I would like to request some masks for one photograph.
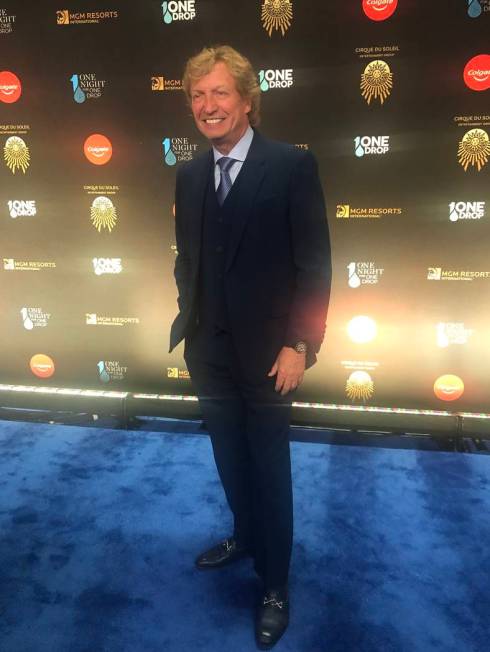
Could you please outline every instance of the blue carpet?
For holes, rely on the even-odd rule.
[[[208,437],[5,422],[0,422],[0,648],[2,652],[245,652],[255,650],[252,618],[257,585],[249,561],[217,572],[201,573],[193,569],[193,556],[230,532],[231,522],[213,463]],[[276,649],[280,652],[484,652],[490,636],[490,473],[490,457],[448,453],[296,443],[292,445],[295,496],[296,534],[291,576],[292,618],[290,628]]]

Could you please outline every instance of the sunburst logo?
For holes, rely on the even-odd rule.
[[[487,162],[490,155],[490,142],[489,137],[486,131],[482,129],[472,129],[465,134],[459,144],[458,151],[458,160],[466,172],[469,165],[476,166],[479,172]]]
[[[91,219],[92,223],[99,233],[100,233],[103,228],[111,232],[115,226],[117,221],[117,214],[115,206],[109,198],[102,196],[98,196],[93,202],[91,208]]]
[[[371,398],[374,393],[374,384],[369,374],[365,371],[357,370],[350,375],[346,383],[346,395],[351,400],[361,400],[365,401]]]
[[[382,105],[387,98],[391,93],[393,82],[393,75],[388,64],[382,60],[374,60],[367,65],[361,77],[361,83],[360,85],[362,97],[370,104],[371,100],[379,100]]]
[[[281,30],[282,36],[284,36],[286,31],[290,27],[293,16],[292,3],[290,0],[264,0],[261,16],[263,26],[268,33],[270,38],[273,30]]]
[[[17,169],[22,169],[24,175],[30,163],[30,154],[27,146],[23,139],[17,136],[12,136],[7,139],[4,148],[4,159],[8,168],[9,168],[14,175]]]

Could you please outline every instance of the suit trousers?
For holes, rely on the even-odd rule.
[[[289,429],[292,399],[290,394],[284,397],[275,391],[275,377],[268,377],[267,373],[256,375],[243,372],[230,335],[211,326],[201,325],[186,341],[184,356],[198,397],[203,418],[209,432],[217,468],[234,521],[234,535],[238,542],[248,548],[253,556],[255,569],[267,588],[279,588],[287,583],[292,546],[293,516]]]

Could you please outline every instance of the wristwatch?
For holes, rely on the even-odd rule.
[[[305,341],[299,340],[291,347],[298,353],[307,353],[308,347],[307,343]]]

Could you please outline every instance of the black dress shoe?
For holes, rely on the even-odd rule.
[[[256,642],[259,649],[263,650],[267,650],[273,647],[279,640],[285,631],[289,623],[289,605],[287,589],[281,590],[269,590],[265,592],[260,603],[257,611],[255,628]]]
[[[203,553],[196,558],[195,563],[199,570],[203,570],[219,568],[239,560],[249,555],[247,548],[239,545],[233,537],[231,537]]]

